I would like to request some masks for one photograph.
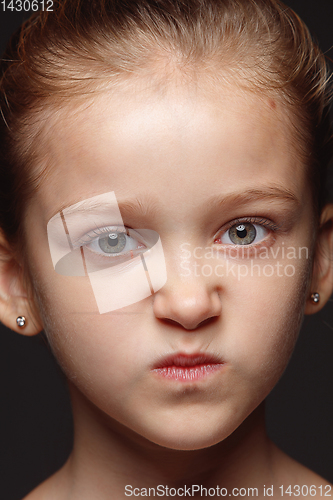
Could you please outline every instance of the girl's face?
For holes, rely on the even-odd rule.
[[[311,263],[313,224],[311,197],[304,169],[294,150],[291,128],[284,108],[278,101],[226,86],[215,91],[192,90],[180,85],[163,92],[145,88],[132,88],[99,96],[84,110],[64,115],[62,120],[51,122],[45,151],[50,163],[48,176],[32,201],[25,221],[30,271],[47,337],[66,375],[83,394],[108,416],[108,427],[116,429],[118,422],[155,443],[175,449],[197,449],[215,444],[231,434],[268,394],[285,368],[295,343],[303,312]],[[128,306],[100,315],[88,277],[63,276],[54,271],[50,254],[47,232],[47,222],[64,208],[106,192],[115,192],[124,225],[132,231],[126,238],[138,253],[145,243],[135,240],[135,229],[149,229],[157,232],[162,242],[167,270],[167,282],[158,292]],[[105,253],[105,234],[116,230],[110,213],[110,220],[101,228],[92,227],[94,244],[84,250]],[[118,294],[111,278],[104,294]]]

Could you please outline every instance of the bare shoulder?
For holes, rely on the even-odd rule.
[[[55,484],[53,480],[53,475],[52,477],[48,479],[39,485],[25,497],[24,498],[23,500],[58,500],[60,497],[58,493],[55,493]]]
[[[47,479],[46,481],[42,483],[38,486],[26,496],[23,500],[46,500],[46,499],[50,500],[54,498],[55,499],[52,495],[52,491],[53,489],[51,485]]]
[[[274,458],[277,482],[276,482],[279,489],[278,496],[283,497],[281,496],[290,498],[296,496],[317,499],[333,498],[333,485],[319,475],[290,457],[276,447],[274,451]]]
[[[67,469],[66,465],[39,485],[25,497],[21,500],[66,500],[68,497],[68,482]]]
[[[49,492],[47,492],[43,482],[42,484],[38,486],[23,499],[24,500],[45,500],[47,494],[48,496]]]

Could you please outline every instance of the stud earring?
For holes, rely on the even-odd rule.
[[[311,299],[314,304],[318,304],[320,300],[320,294],[318,292],[314,292],[313,294],[312,292],[310,299],[311,297]]]
[[[16,318],[16,322],[19,328],[24,328],[26,325],[26,318],[23,316],[19,316]]]

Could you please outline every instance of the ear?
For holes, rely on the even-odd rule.
[[[308,299],[305,310],[305,314],[312,314],[320,310],[325,305],[332,295],[333,289],[333,204],[328,204],[324,209],[321,219],[317,240],[313,266],[312,281],[311,280],[310,296]],[[311,299],[311,294],[316,292],[320,294],[320,300],[318,303],[314,303]]]
[[[42,329],[42,323],[38,315],[35,310],[33,299],[30,299],[25,284],[23,268],[15,257],[0,229],[0,321],[9,328],[24,335],[31,336],[39,333]],[[20,316],[24,316],[26,320],[24,327],[19,327],[15,319]]]

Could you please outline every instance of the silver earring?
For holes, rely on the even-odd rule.
[[[320,294],[318,292],[314,292],[313,294],[312,292],[310,299],[311,297],[311,299],[314,304],[318,304],[320,300]]]
[[[26,318],[23,316],[19,316],[16,318],[16,322],[19,328],[24,328],[26,325]]]

